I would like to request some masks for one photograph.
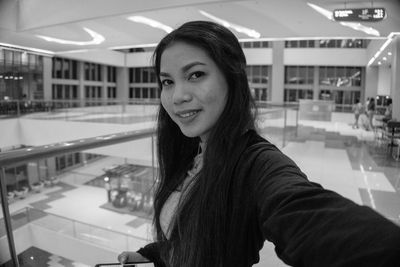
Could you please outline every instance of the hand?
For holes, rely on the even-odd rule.
[[[143,262],[148,262],[149,260],[140,254],[136,252],[130,251],[125,251],[118,255],[118,261],[122,264],[128,263]]]

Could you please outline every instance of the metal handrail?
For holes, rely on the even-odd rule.
[[[156,133],[154,128],[149,128],[151,129],[137,130],[99,136],[96,137],[86,138],[70,141],[63,142],[46,145],[25,148],[11,151],[1,152],[0,155],[0,167],[3,167],[29,161],[35,159],[52,157],[53,156],[64,153],[76,152],[84,150],[96,148],[139,139],[152,136]]]

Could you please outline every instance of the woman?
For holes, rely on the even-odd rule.
[[[359,120],[360,114],[361,114],[364,112],[362,111],[363,107],[359,99],[356,99],[355,105],[354,103],[352,109],[353,110],[355,118],[355,121],[352,128],[354,129],[358,129],[359,127]]]
[[[375,99],[373,98],[372,97],[369,101],[367,109],[369,121],[370,129],[373,130],[374,128],[373,122],[373,118],[375,113]]]
[[[310,182],[293,161],[256,133],[254,125],[253,109],[246,73],[246,59],[235,36],[228,29],[210,22],[197,21],[186,23],[163,38],[155,50],[154,57],[155,70],[161,90],[161,103],[158,121],[158,153],[160,172],[159,183],[155,198],[155,210],[154,223],[157,235],[156,242],[150,244],[136,252],[122,252],[117,259],[122,263],[136,261],[151,260],[157,266],[191,267],[210,266],[251,266],[259,261],[259,251],[266,239],[275,243],[277,255],[290,266],[365,266],[383,263],[392,264],[394,259],[400,260],[400,228],[369,208],[359,206],[335,193],[323,189],[320,185]]]

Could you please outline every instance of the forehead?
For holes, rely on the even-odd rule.
[[[164,51],[161,56],[160,65],[160,70],[165,71],[168,69],[175,68],[179,66],[183,66],[191,63],[196,61],[201,62],[207,65],[215,65],[215,63],[208,55],[205,50],[197,46],[183,42],[175,42],[167,47]]]

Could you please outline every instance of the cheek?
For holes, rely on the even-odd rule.
[[[165,91],[161,91],[160,100],[163,107],[167,112],[171,117],[172,108],[171,105],[171,97]]]

